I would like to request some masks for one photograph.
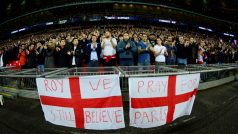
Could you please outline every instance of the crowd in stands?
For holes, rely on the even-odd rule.
[[[136,65],[140,66],[159,65],[173,65],[177,64],[181,65],[192,64],[205,64],[228,63],[238,61],[238,50],[237,45],[224,41],[220,38],[216,37],[210,37],[203,34],[192,32],[182,32],[177,30],[166,28],[153,27],[145,29],[146,28],[138,28],[128,25],[130,26],[115,26],[103,28],[99,27],[89,28],[82,28],[75,30],[71,30],[27,35],[29,36],[23,36],[17,39],[9,39],[0,42],[0,66],[5,66],[13,61],[19,61],[22,68],[37,68],[43,72],[44,72],[44,68],[67,67],[82,67],[89,66],[87,67],[110,66],[132,66]]]

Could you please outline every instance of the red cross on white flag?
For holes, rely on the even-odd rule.
[[[77,77],[61,79],[53,79],[37,78],[37,86],[40,99],[45,118],[48,121],[54,124],[59,125],[80,128],[100,130],[109,129],[125,128],[122,100],[120,87],[119,82],[119,75],[103,75],[101,76],[91,76]]]
[[[199,83],[200,78],[200,74],[190,74],[188,75],[169,76],[157,77],[135,78],[129,78],[129,85],[130,107],[130,126],[138,127],[143,128],[147,128],[159,126],[172,122],[175,119],[184,115],[190,115]]]

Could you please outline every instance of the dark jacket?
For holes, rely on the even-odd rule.
[[[54,68],[56,64],[56,59],[55,61],[56,57],[56,54],[55,56],[56,50],[55,52],[55,47],[48,47],[46,51],[45,62],[45,67],[48,68]]]
[[[89,41],[85,39],[83,40],[79,40],[78,45],[81,46],[82,52],[83,52],[82,55],[83,59],[82,57],[83,60],[87,59],[88,55],[87,54],[87,45],[89,42]],[[82,61],[85,62],[87,61]]]
[[[137,48],[134,42],[132,41],[128,41],[128,42],[124,41],[120,41],[117,46],[117,53],[119,54],[119,58],[120,60],[123,59],[132,59],[133,61],[134,57],[134,53],[136,53],[137,49]],[[129,43],[130,45],[130,47],[126,49],[125,46]]]
[[[61,48],[60,46],[60,51],[57,52],[57,50],[55,54],[56,58],[56,66],[59,67],[69,67],[69,59],[70,59],[68,54],[66,53],[71,50],[69,48],[65,46],[66,47]]]
[[[190,50],[190,54],[188,55],[190,55],[192,59],[197,59],[198,57],[198,45],[194,43],[193,43],[189,45]]]
[[[89,62],[91,58],[91,52],[94,51],[96,51],[98,58],[99,62],[100,60],[100,56],[102,49],[101,48],[101,44],[99,43],[97,43],[97,46],[95,50],[94,50],[91,48],[91,44],[90,42],[87,46],[87,56],[88,54],[87,58],[88,56],[87,61]]]
[[[69,64],[71,67],[73,60],[72,62],[73,59],[73,55],[74,57],[75,55],[75,62],[77,67],[81,66],[82,60],[82,49],[80,45],[77,45],[76,49],[74,50],[74,46],[72,44],[70,47],[70,51],[69,49],[70,52],[74,51],[74,52],[74,56],[72,53],[71,54],[69,57]]]
[[[27,56],[27,68],[35,68],[36,66],[36,54],[35,50],[32,50],[32,52],[31,50]]]
[[[164,46],[166,47],[168,53],[168,57],[172,57],[173,56],[171,55],[176,56],[177,51],[177,47],[175,45],[173,46],[169,44],[165,44]]]
[[[7,66],[5,65],[8,64],[7,53],[5,52],[7,51],[3,52],[3,58],[2,56],[3,60],[3,66]]]
[[[236,51],[234,55],[234,61],[238,61],[238,51]]]
[[[39,54],[36,56],[37,65],[44,65],[45,63],[46,50],[43,48],[38,48],[37,50]]]
[[[176,43],[177,52],[176,57],[177,55],[177,58],[185,59],[188,58],[189,47],[185,47],[184,44],[182,44],[178,43],[177,45]]]

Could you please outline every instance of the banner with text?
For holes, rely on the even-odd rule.
[[[186,75],[168,76],[156,77],[134,78],[129,78],[129,86],[130,108],[130,126],[142,128],[147,128],[160,126],[171,122],[177,118],[186,115],[190,115],[193,105],[195,97],[199,83],[200,78],[200,74],[190,74]]]
[[[54,78],[55,79],[45,78],[37,78],[37,87],[41,104],[44,114],[46,120],[54,124],[59,125],[71,127],[100,130],[125,128],[123,109],[121,93],[119,82],[119,75],[99,75],[97,76],[90,76],[76,77],[60,79]]]

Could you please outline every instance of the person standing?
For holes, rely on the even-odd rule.
[[[155,34],[151,33],[153,34],[150,34],[148,39],[152,47],[154,47],[156,44],[156,38]],[[150,53],[150,63],[151,65],[155,64],[155,58],[154,53]]]
[[[116,66],[116,50],[117,42],[115,38],[112,38],[111,33],[108,31],[106,31],[105,34],[105,38],[102,40],[101,47],[103,51],[102,52],[103,58],[103,62],[104,66]]]
[[[131,40],[132,41],[133,41],[136,46],[137,49],[138,47],[139,39],[137,34],[134,34]],[[138,52],[134,53],[134,65],[137,65],[138,61],[138,53],[136,53]]]
[[[48,43],[44,46],[46,49],[45,64],[45,68],[55,68],[56,66],[55,64],[56,62],[55,58],[56,60],[55,54],[56,50],[55,52],[56,48],[56,41],[57,43],[56,38],[55,36],[52,36],[49,41],[49,43]]]
[[[87,61],[86,60],[88,56],[86,52],[87,46],[87,45],[89,42],[88,38],[87,40],[87,35],[86,34],[82,32],[79,36],[78,39],[78,45],[80,46],[82,53],[81,51],[82,55],[82,61],[81,59],[82,66],[86,66],[85,65]]]
[[[204,64],[204,55],[205,49],[204,50],[205,42],[205,41],[201,40],[200,45],[199,43],[198,54],[198,58],[197,63],[200,64]]]
[[[117,48],[117,52],[119,55],[119,62],[120,66],[133,66],[134,62],[134,53],[136,53],[137,49],[137,48],[134,42],[130,40],[129,35],[128,33],[124,33],[123,36],[123,40],[118,43]]]
[[[176,55],[177,49],[175,45],[175,40],[174,42],[172,36],[169,36],[166,42],[165,41],[165,46],[167,50],[168,56],[166,58],[166,64],[169,65],[175,65],[176,61]]]
[[[164,57],[168,55],[166,47],[162,45],[162,41],[161,38],[157,38],[156,43],[156,45],[154,47],[155,63],[157,66],[160,65],[165,65],[166,57]]]
[[[70,67],[80,67],[82,62],[82,49],[80,45],[78,44],[78,40],[79,39],[76,38],[72,39],[70,49],[69,51],[71,52],[68,53],[69,57],[69,63]]]
[[[198,58],[198,43],[197,45],[194,39],[194,38],[191,37],[190,39],[189,46],[188,56],[189,54],[188,59],[188,64],[196,64],[196,62]]]
[[[31,45],[27,48],[29,49],[26,49],[27,61],[27,68],[29,69],[37,67],[36,66],[36,57],[35,44],[31,43],[33,44],[29,44]]]
[[[100,61],[100,55],[102,50],[101,48],[101,44],[96,42],[97,41],[97,37],[96,35],[92,35],[91,40],[93,41],[87,45],[87,49],[88,61],[88,67],[99,67]]]
[[[1,48],[0,50],[0,67],[3,67],[4,65],[3,58],[3,54],[4,52]]]
[[[155,44],[154,48],[155,64],[155,72],[158,72],[158,67],[159,65],[163,66],[161,65],[166,65],[166,57],[164,56],[168,56],[167,50],[165,46],[162,45],[162,41],[161,38],[157,38],[156,42],[156,46]]]
[[[19,49],[19,52],[17,57],[18,57],[21,67],[21,69],[25,69],[26,68],[26,64],[27,60],[25,48],[21,46]]]
[[[8,58],[7,47],[4,47],[2,51],[2,58],[3,66],[5,67],[8,62]],[[20,52],[16,52],[17,54],[16,58],[18,61],[18,53]],[[19,50],[18,49],[18,51],[19,51]]]
[[[181,36],[179,37],[179,41],[176,45],[177,49],[177,61],[178,65],[187,65],[187,53],[185,52],[189,51],[187,49],[189,45],[189,41],[185,40],[187,41],[184,40],[183,36]]]
[[[44,46],[39,42],[38,41],[36,48],[36,59],[37,69],[39,74],[43,74],[45,70],[45,62],[46,50],[47,48],[44,44]]]
[[[151,52],[154,53],[154,49],[147,38],[147,34],[144,33],[142,36],[142,40],[140,42],[139,40],[138,47],[138,66],[149,66],[150,64],[150,54]]]
[[[21,67],[21,69],[26,69],[27,56],[26,51],[24,45],[23,45],[19,48],[19,52],[17,57],[18,57]],[[23,78],[17,78],[17,86],[18,88],[22,88],[22,86]]]
[[[66,47],[65,44],[66,46],[66,42],[65,38],[61,38],[60,42],[60,46],[56,47],[56,63],[57,67],[69,67],[69,58],[70,52],[69,48]]]

